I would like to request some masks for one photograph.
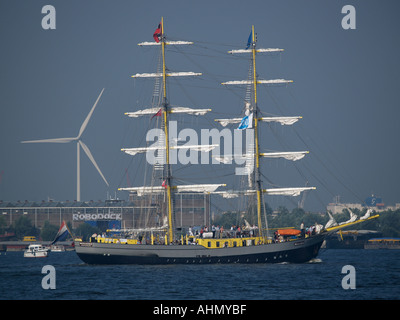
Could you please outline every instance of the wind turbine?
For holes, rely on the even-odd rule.
[[[23,141],[20,143],[68,143],[73,141],[77,141],[77,201],[81,201],[80,192],[80,146],[82,148],[107,185],[108,187],[109,184],[104,176],[101,171],[95,160],[86,144],[85,145],[81,139],[81,137],[86,128],[91,117],[103,93],[104,87],[94,104],[92,108],[87,116],[81,126],[78,134],[76,137],[66,138],[61,138],[49,139],[37,140]]]

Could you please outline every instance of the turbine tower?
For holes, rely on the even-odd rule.
[[[92,108],[87,116],[81,126],[78,134],[76,137],[66,138],[61,138],[49,139],[37,140],[23,141],[20,143],[68,143],[73,141],[77,141],[77,195],[76,200],[81,202],[80,191],[80,146],[82,148],[90,160],[101,176],[105,183],[109,186],[109,184],[104,176],[101,171],[89,149],[85,143],[81,139],[81,137],[86,128],[91,117],[103,93],[104,87],[94,104]]]

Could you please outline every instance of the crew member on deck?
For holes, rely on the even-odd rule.
[[[301,233],[301,237],[305,237],[305,233],[304,222],[302,222],[300,226]]]

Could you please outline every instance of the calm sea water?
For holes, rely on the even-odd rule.
[[[195,299],[220,299],[224,300],[261,299],[400,299],[400,250],[330,250],[321,251],[317,259],[310,263],[302,264],[283,264],[249,265],[242,264],[224,265],[200,265],[148,266],[121,265],[97,266],[83,264],[74,252],[51,253],[47,259],[23,258],[23,252],[9,252],[0,254],[0,299],[149,299],[178,300]],[[53,265],[56,272],[56,289],[43,290],[41,283],[44,276],[41,272],[44,265]],[[340,272],[345,265],[353,265],[356,272],[356,289],[342,289],[342,280],[345,275]]]

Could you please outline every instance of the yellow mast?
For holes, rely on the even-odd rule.
[[[161,17],[161,41],[162,51],[163,69],[163,88],[164,102],[166,105],[166,75],[165,56],[165,45],[164,32],[163,17]]]
[[[169,157],[169,149],[168,126],[167,118],[168,112],[168,107],[166,89],[166,76],[165,53],[165,42],[164,31],[163,16],[161,19],[161,44],[162,50],[163,72],[163,99],[164,111],[163,109],[164,123],[165,140],[166,150],[166,186],[167,190],[168,212],[168,241],[169,243],[173,242],[173,235],[172,214],[171,188],[170,166]]]
[[[257,100],[257,86],[256,63],[256,41],[254,29],[254,25],[252,25],[252,49],[253,71],[253,75],[254,97],[254,105],[253,109],[254,115],[255,144],[256,171],[255,178],[257,197],[257,210],[258,224],[260,235],[262,237],[262,230],[261,207],[261,185],[259,171],[259,160],[260,154],[259,154],[258,131],[258,123]]]

